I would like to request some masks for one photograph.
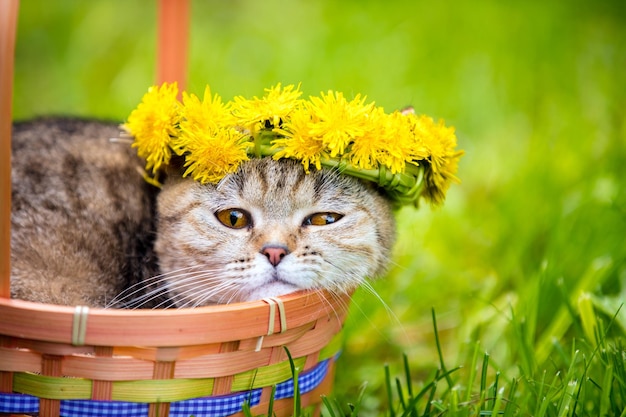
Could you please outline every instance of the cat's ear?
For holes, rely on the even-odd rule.
[[[163,183],[167,178],[182,178],[185,169],[184,166],[185,160],[184,156],[173,154],[170,159],[169,163],[166,165],[164,167],[159,174],[159,182]]]

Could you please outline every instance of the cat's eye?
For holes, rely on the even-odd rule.
[[[250,214],[242,209],[231,208],[229,209],[221,210],[216,212],[215,214],[217,218],[221,223],[230,228],[239,229],[250,226],[252,223]]]
[[[342,214],[330,212],[323,212],[321,213],[316,213],[306,217],[303,223],[306,226],[312,225],[315,226],[322,226],[331,224],[336,222],[344,216]]]

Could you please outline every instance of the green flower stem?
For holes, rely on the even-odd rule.
[[[337,169],[340,173],[349,175],[357,178],[375,183],[384,189],[392,200],[400,205],[409,204],[417,205],[419,199],[422,194],[424,187],[424,165],[406,164],[405,172],[393,174],[384,166],[374,169],[364,169],[356,167],[350,164],[348,160],[341,158],[322,158],[321,163],[322,167]],[[256,157],[272,156],[279,152],[281,148],[275,147],[270,143],[277,138],[277,133],[265,130],[261,130],[253,139],[252,155]]]

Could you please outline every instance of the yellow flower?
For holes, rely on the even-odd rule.
[[[235,118],[231,115],[230,104],[224,104],[221,98],[217,93],[212,97],[210,88],[207,84],[204,94],[202,102],[196,95],[183,92],[183,102],[182,115],[183,119],[180,125],[182,131],[187,126],[196,124],[210,126],[213,128],[235,125]]]
[[[280,82],[275,86],[265,90],[266,94],[260,99],[255,96],[252,100],[239,96],[234,98],[232,109],[233,113],[242,127],[249,130],[253,134],[260,129],[268,126],[265,125],[266,121],[273,127],[279,127],[281,122],[285,120],[300,104],[301,100],[299,98],[302,93],[299,90],[299,86],[289,85],[282,88]]]
[[[136,109],[131,112],[126,123],[121,126],[136,139],[132,146],[138,148],[138,155],[146,160],[146,170],[151,170],[154,175],[162,165],[168,164],[171,157],[170,140],[178,134],[177,126],[180,121],[180,104],[177,98],[178,88],[176,83],[171,84],[165,83],[163,85],[150,87],[147,93],[143,96],[142,101]]]
[[[180,154],[185,156],[185,164],[186,170],[183,175],[184,177],[191,175],[193,179],[204,184],[209,182],[216,183],[226,175],[236,171],[241,162],[248,160],[247,151],[250,145],[247,137],[234,128],[230,127],[215,128],[198,124],[188,126],[174,141],[175,148]]]
[[[401,159],[404,162],[419,165],[419,161],[426,159],[429,155],[429,151],[423,144],[421,138],[416,135],[414,124],[414,115],[406,114],[397,111],[390,114],[388,117],[390,128],[388,125],[388,138],[393,138],[386,148],[387,150],[387,156],[392,162],[384,162],[391,167],[393,163],[399,164]],[[401,171],[392,171],[395,172],[403,172]]]
[[[426,186],[424,191],[426,195],[433,203],[438,204],[443,202],[447,190],[453,181],[458,182],[458,178],[455,175],[457,171],[459,159],[463,155],[463,151],[455,151],[457,143],[455,132],[453,127],[447,127],[441,119],[437,124],[431,117],[423,116],[412,116],[415,122],[414,128],[416,137],[421,141],[423,147],[427,150],[429,165],[425,171],[425,176]]]
[[[368,116],[370,127],[364,131],[362,136],[356,137],[350,148],[348,155],[352,164],[362,169],[368,170],[378,167],[388,141],[386,135],[390,134],[383,124],[387,116],[384,113],[383,108],[375,108]]]
[[[393,174],[405,172],[406,163],[412,163],[427,157],[428,153],[415,136],[410,120],[403,114],[397,111],[387,115],[381,107],[376,107],[369,115],[369,127],[363,136],[355,139],[351,147],[349,155],[352,164],[364,169],[371,169],[383,165]]]
[[[311,135],[309,127],[311,120],[310,113],[304,109],[299,109],[292,114],[290,118],[283,124],[283,128],[273,130],[283,136],[272,141],[272,149],[279,149],[272,157],[277,160],[281,158],[292,158],[301,160],[306,172],[310,172],[310,165],[314,165],[318,170],[321,169],[321,158],[324,154],[324,144],[320,138]]]
[[[335,157],[344,154],[345,150],[352,141],[359,136],[363,136],[368,127],[368,115],[374,107],[373,103],[364,105],[365,98],[358,95],[349,103],[340,92],[329,91],[328,94],[321,93],[321,97],[311,97],[307,105],[311,115],[309,134],[321,138],[331,157]]]
[[[234,119],[229,110],[229,106],[224,104],[219,94],[212,97],[210,87],[206,86],[202,102],[196,95],[184,93],[181,113],[182,119],[179,125],[179,135],[171,141],[171,147],[177,154],[185,156],[185,164],[186,170],[182,176],[192,175],[193,179],[203,183],[211,182],[216,183],[225,175],[235,171],[241,162],[247,160],[247,150],[249,146],[248,137],[237,130],[233,127]]]

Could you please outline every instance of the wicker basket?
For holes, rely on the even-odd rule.
[[[294,392],[299,392],[301,405],[319,410],[322,396],[331,390],[333,379],[334,361],[341,344],[340,332],[350,298],[319,292],[302,293],[247,303],[179,310],[113,310],[64,307],[10,299],[10,147],[13,58],[18,0],[0,1],[0,102],[0,413],[47,416],[221,416],[242,414],[242,405],[248,404],[253,415],[266,414],[270,405],[277,416],[293,414]],[[159,0],[159,57],[157,71],[159,81],[177,81],[184,85],[189,9],[189,0]]]
[[[253,414],[266,414],[274,386],[278,385],[273,408],[276,415],[291,415],[293,408],[292,364],[296,366],[303,407],[320,405],[320,395],[328,393],[332,385],[334,360],[340,348],[340,332],[350,295],[339,297],[317,292],[310,292],[246,303],[176,310],[113,310],[63,307],[0,298],[0,413],[37,413],[41,416],[115,416],[187,416],[230,415],[239,413],[247,400]],[[294,360],[289,360],[287,350]]]

